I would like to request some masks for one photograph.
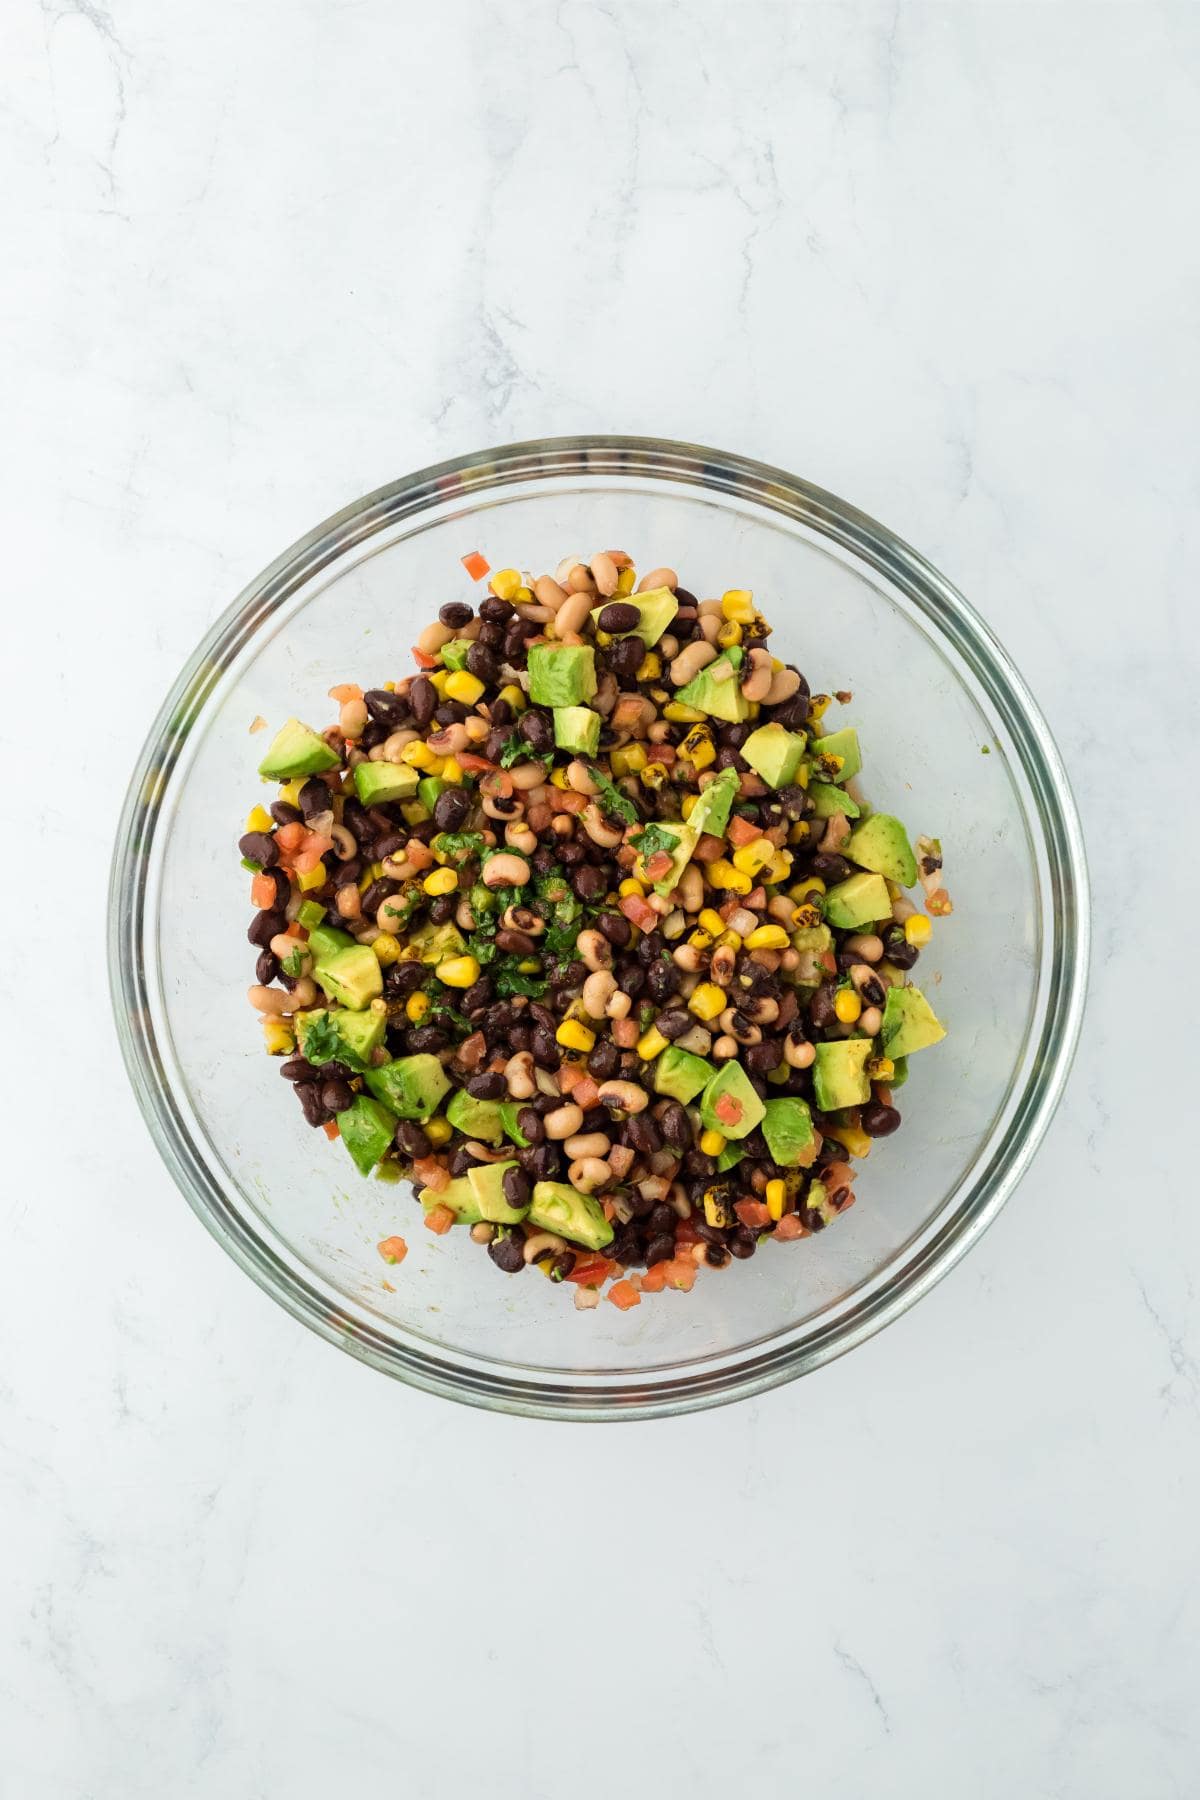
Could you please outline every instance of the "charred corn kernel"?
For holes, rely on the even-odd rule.
[[[434,1147],[440,1146],[449,1141],[452,1135],[453,1129],[445,1117],[437,1116],[426,1121],[422,1127],[426,1136]]]
[[[614,774],[618,776],[638,772],[644,768],[648,759],[646,749],[641,744],[632,744],[612,750],[610,758]]]
[[[565,767],[554,768],[551,774],[550,779],[551,785],[561,790],[566,790],[569,784]]]
[[[708,874],[711,885],[717,888],[731,891],[738,895],[750,894],[754,884],[751,876],[738,868],[731,862],[725,859],[718,859],[709,866]]]
[[[788,890],[788,897],[799,903],[803,903],[813,894],[825,894],[826,886],[823,880],[817,877],[809,877]]]
[[[381,967],[388,967],[399,960],[399,944],[395,935],[382,931],[373,942],[371,947]]]
[[[688,1008],[699,1018],[705,1021],[711,1020],[724,1010],[727,1002],[724,990],[714,983],[702,983],[694,989],[688,1001]]]
[[[440,773],[440,777],[447,785],[461,785],[464,777],[464,773],[456,758],[451,756],[444,759]]]
[[[428,671],[428,678],[440,697],[445,697],[447,683],[451,672],[443,668],[435,671]]]
[[[479,979],[480,965],[473,955],[463,955],[445,960],[436,966],[436,977],[445,985],[458,989],[468,989]]]
[[[513,597],[515,604],[529,604],[533,602],[534,598],[533,591],[523,583],[517,590]]]
[[[869,1156],[872,1140],[864,1130],[850,1126],[839,1126],[831,1127],[827,1125],[822,1128],[825,1137],[832,1137],[843,1145],[852,1155],[864,1157]]]
[[[857,993],[850,989],[841,989],[836,995],[834,1004],[836,1016],[842,1023],[853,1024],[860,1016],[862,1009],[861,1001]]]
[[[520,571],[512,568],[505,568],[493,574],[490,584],[493,593],[503,600],[513,601],[522,583]]]
[[[822,693],[810,696],[808,717],[810,724],[821,720],[832,702],[832,696]]]
[[[257,805],[251,809],[246,820],[246,831],[263,831],[268,832],[274,830],[274,823],[268,811],[261,805]]]
[[[687,940],[689,944],[698,950],[705,950],[711,947],[713,943],[713,938],[711,933],[701,928],[697,928],[690,935]]]
[[[401,803],[401,811],[406,823],[412,826],[428,822],[432,815],[422,803],[416,800]]]
[[[563,1047],[583,1053],[589,1053],[595,1044],[595,1033],[579,1020],[567,1018],[559,1025],[556,1032],[556,1042]]]
[[[298,806],[299,792],[304,785],[307,777],[301,777],[292,780],[281,787],[279,798],[282,802],[292,806]]]
[[[637,1054],[644,1061],[650,1061],[659,1056],[668,1046],[668,1041],[656,1027],[651,1027],[639,1040],[637,1044]]]
[[[440,896],[456,891],[458,884],[457,872],[451,867],[441,867],[434,870],[424,878],[422,885],[425,893],[432,896]]]
[[[411,1023],[419,1023],[428,1013],[430,1006],[430,1000],[428,996],[420,991],[409,996],[405,1006],[406,1016]]]
[[[734,867],[747,874],[754,875],[767,866],[774,858],[775,852],[773,844],[767,838],[760,838],[735,850],[732,859]]]
[[[297,884],[301,892],[312,891],[323,886],[327,878],[327,872],[323,860],[318,860],[312,870],[297,875]]]
[[[799,845],[807,841],[811,834],[808,822],[800,821],[790,826],[787,840],[789,844]]]
[[[771,924],[758,927],[749,933],[744,940],[745,948],[749,950],[762,949],[783,949],[788,947],[788,934],[781,925]]]
[[[522,960],[517,965],[518,972],[525,974],[535,974],[540,973],[541,969],[540,961],[536,958]]]
[[[702,723],[707,721],[707,715],[698,709],[678,701],[671,701],[664,708],[664,717],[672,722],[681,723]]]
[[[645,897],[646,889],[641,881],[632,877],[623,880],[620,884],[618,892],[621,897]]]
[[[661,659],[656,652],[649,651],[644,657],[636,673],[636,679],[645,682],[658,681],[662,673],[662,666]]]
[[[720,648],[730,648],[741,643],[743,632],[742,625],[735,620],[726,620],[718,630],[717,643]]]
[[[678,750],[678,756],[692,763],[697,771],[709,766],[715,759],[716,751],[711,731],[708,727],[698,725],[688,732]]]
[[[754,620],[755,614],[752,591],[746,590],[727,590],[722,597],[721,607],[725,620],[748,624]]]
[[[289,1055],[295,1048],[295,1039],[293,1031],[281,1018],[270,1017],[263,1020],[264,1045],[269,1055]]]
[[[440,763],[440,759],[421,740],[414,740],[404,747],[400,755],[401,762],[409,766],[428,771],[436,763]]]
[[[932,928],[930,920],[922,914],[914,914],[905,921],[904,932],[906,943],[912,946],[921,947],[929,943],[932,935]]]
[[[655,791],[664,785],[668,777],[668,772],[666,766],[659,762],[649,762],[640,772],[639,778],[643,785]]]
[[[895,1070],[894,1060],[885,1056],[878,1056],[868,1060],[866,1067],[868,1075],[872,1080],[887,1084],[894,1076]]]
[[[776,885],[786,880],[791,871],[793,859],[788,853],[779,850],[772,859],[765,872],[765,879],[769,884]]]
[[[394,680],[384,681],[383,686],[385,691],[394,692],[396,687],[396,684]]]
[[[499,697],[504,700],[517,712],[525,710],[528,704],[527,698],[522,688],[517,683],[508,683],[500,691]]]
[[[714,1129],[708,1129],[701,1133],[699,1141],[699,1148],[703,1154],[714,1157],[719,1155],[725,1149],[727,1141],[723,1134]]]
[[[777,1221],[783,1216],[786,1199],[786,1191],[785,1182],[781,1179],[769,1180],[766,1186],[765,1193],[766,1204],[771,1218]]]
[[[813,905],[805,904],[795,908],[791,916],[791,923],[794,930],[813,930],[822,923],[822,916],[820,910]]]
[[[685,821],[689,818],[699,798],[698,794],[688,793],[683,796],[681,804],[681,817]]]
[[[716,947],[726,947],[737,950],[743,947],[743,941],[740,934],[727,927],[716,941]]]
[[[698,916],[698,924],[714,938],[719,936],[725,930],[724,921],[719,912],[710,907],[702,909]]]
[[[796,774],[796,782],[804,789],[808,788],[810,776],[810,766],[806,763],[802,763]]]
[[[620,571],[618,575],[617,593],[622,596],[632,594],[637,578],[636,569],[631,566]]]
[[[705,1190],[703,1197],[703,1204],[706,1222],[714,1228],[723,1229],[733,1226],[737,1221],[724,1193],[717,1187],[711,1187]]]
[[[484,693],[484,682],[464,668],[453,672],[446,683],[445,691],[446,697],[472,707]]]
[[[602,648],[607,648],[613,643],[614,639],[612,634],[601,631],[598,627],[595,634],[597,645]]]
[[[661,687],[650,687],[647,694],[657,707],[664,707],[670,699],[669,692]]]

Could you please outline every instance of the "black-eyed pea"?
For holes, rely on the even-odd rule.
[[[578,1134],[564,1141],[563,1148],[569,1159],[576,1160],[588,1157],[607,1157],[611,1147],[611,1141],[604,1132],[591,1132]]]
[[[603,848],[614,849],[622,843],[624,834],[623,830],[609,825],[595,804],[589,804],[582,815],[582,823],[587,836],[595,843]]]
[[[506,852],[491,857],[484,866],[482,877],[484,884],[490,888],[505,886],[523,887],[530,881],[530,866],[523,856]]]
[[[505,1065],[504,1074],[508,1092],[513,1099],[531,1099],[535,1092],[534,1066],[531,1053],[527,1051],[516,1053]]]
[[[485,1244],[490,1242],[495,1232],[495,1225],[481,1220],[470,1228],[470,1236],[473,1242]]]
[[[723,1034],[715,1039],[711,1047],[711,1056],[717,1060],[726,1060],[739,1056],[739,1045],[733,1037],[727,1034]]]
[[[613,959],[613,948],[600,930],[589,928],[578,933],[575,946],[578,955],[590,972],[611,969]]]
[[[583,1122],[583,1113],[581,1108],[573,1103],[567,1103],[557,1108],[546,1115],[543,1122],[547,1137],[552,1140],[564,1140],[577,1134]]]
[[[797,1041],[788,1036],[784,1043],[784,1060],[791,1068],[802,1069],[810,1067],[815,1059],[815,1050],[813,1045],[805,1040]]]
[[[876,933],[854,935],[846,939],[843,947],[845,951],[858,957],[862,962],[873,964],[882,960],[884,949],[883,939]]]
[[[605,1009],[605,1016],[614,1021],[628,1018],[632,1005],[631,996],[618,988],[608,999]]]
[[[439,622],[434,622],[424,628],[417,638],[416,647],[424,654],[432,656],[437,654],[454,635],[453,631]]]
[[[716,659],[717,651],[713,643],[704,638],[693,640],[669,664],[669,673],[672,684],[677,687],[685,685],[695,678],[703,668]]]
[[[346,739],[356,739],[360,737],[366,726],[368,718],[368,710],[364,700],[352,698],[342,703],[339,714],[339,728]]]
[[[872,1037],[877,1036],[882,1028],[883,1014],[879,1006],[872,1006],[867,1008],[862,1012],[858,1021],[858,1029],[866,1035]]]
[[[555,578],[549,575],[541,575],[534,584],[534,593],[539,603],[555,612],[567,598],[566,591]]]
[[[617,590],[619,573],[615,563],[607,552],[600,552],[593,556],[590,566],[592,577],[599,595],[604,598],[610,597]]]
[[[678,587],[678,576],[674,570],[663,565],[652,570],[638,582],[636,591],[640,593],[648,592],[665,586],[673,591]]]
[[[267,1016],[281,1016],[290,1009],[291,996],[283,991],[262,985],[255,985],[248,990],[247,997],[253,1008]]]
[[[766,704],[772,706],[781,704],[799,692],[800,686],[800,676],[795,670],[786,668],[775,672],[766,696]]]
[[[581,994],[582,1002],[590,1017],[597,1020],[605,1017],[608,1004],[618,990],[616,980],[610,969],[599,969],[589,974],[584,983]]]

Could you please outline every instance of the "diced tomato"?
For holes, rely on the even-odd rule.
[[[569,1281],[582,1286],[600,1286],[620,1266],[603,1255],[592,1253],[577,1258],[571,1273],[565,1278]]]
[[[291,852],[301,849],[308,834],[307,829],[301,821],[294,821],[280,828],[276,834],[276,844],[281,851]]]
[[[579,1064],[563,1063],[557,1072],[558,1076],[560,1091],[565,1094],[572,1093],[579,1082],[584,1079],[584,1071]]]
[[[641,1292],[646,1293],[656,1293],[662,1291],[666,1282],[666,1273],[667,1265],[665,1261],[656,1264],[645,1272],[641,1279]]]
[[[742,847],[757,840],[762,834],[761,826],[739,814],[734,814],[729,821],[727,831],[728,838],[735,847]]]
[[[301,925],[296,921],[291,921],[286,927],[284,935],[294,938],[298,943],[306,943],[309,937],[309,932],[307,928]]]
[[[323,1128],[326,1136],[331,1140],[336,1140],[340,1135],[338,1126],[336,1120],[331,1120],[324,1123]]]
[[[784,1241],[794,1240],[810,1235],[806,1227],[802,1223],[798,1214],[794,1213],[785,1213],[775,1227],[772,1236],[777,1239]]]
[[[689,1257],[677,1257],[662,1264],[665,1285],[675,1290],[686,1292],[690,1291],[694,1284],[698,1273],[697,1264]]]
[[[487,759],[469,752],[457,752],[455,759],[463,770],[469,772],[490,771],[494,766]]]
[[[652,931],[657,927],[658,915],[647,903],[644,898],[636,895],[630,895],[620,898],[619,909],[627,919],[641,930]]]
[[[608,1292],[606,1298],[623,1311],[640,1304],[640,1294],[626,1278],[614,1283]]]
[[[610,1224],[615,1215],[615,1204],[612,1199],[606,1198],[601,1203],[605,1218]]]
[[[470,578],[474,581],[479,581],[490,573],[490,565],[486,558],[478,551],[473,551],[460,559]]]
[[[321,853],[307,847],[295,853],[291,860],[291,866],[297,874],[307,874],[316,868],[321,859]]]
[[[596,1105],[600,1086],[591,1076],[581,1072],[579,1079],[575,1082],[572,1091],[574,1102],[586,1111]],[[560,1068],[559,1075],[561,1085],[563,1072]]]
[[[363,691],[357,683],[343,683],[333,686],[328,692],[330,697],[341,704],[354,699],[362,699]]]
[[[262,911],[274,908],[276,895],[276,883],[266,872],[254,875],[251,886],[251,904]]]
[[[397,1236],[390,1236],[379,1243],[377,1247],[380,1255],[388,1262],[392,1264],[398,1264],[403,1261],[408,1252],[408,1247],[403,1237]]]
[[[423,1187],[427,1187],[438,1192],[449,1184],[450,1177],[444,1163],[434,1157],[416,1158],[412,1164],[414,1179]]]
[[[646,876],[652,882],[662,881],[673,868],[673,858],[665,851],[656,851],[645,863]]]
[[[727,1092],[719,1095],[713,1108],[715,1114],[722,1124],[736,1127],[742,1120],[745,1108],[743,1103],[732,1094]]]
[[[437,657],[426,653],[413,646],[412,653],[414,660],[422,670],[435,669],[438,665]]]
[[[742,903],[749,911],[760,911],[765,908],[766,900],[765,888],[760,885],[755,887],[744,899]]]
[[[455,1220],[455,1215],[452,1209],[442,1204],[438,1204],[426,1212],[424,1221],[426,1228],[438,1235],[442,1235],[449,1231]]]
[[[763,1202],[752,1199],[742,1199],[734,1203],[734,1211],[742,1224],[756,1230],[771,1223],[769,1210]]]
[[[828,1192],[832,1192],[838,1187],[851,1184],[855,1181],[857,1172],[849,1161],[828,1163],[821,1173],[821,1178]]]
[[[891,1106],[892,1089],[883,1083],[875,1083],[873,1090],[875,1100],[882,1105]]]
[[[710,863],[719,859],[724,855],[725,845],[722,839],[707,833],[702,833],[693,852],[693,860],[703,863]]]
[[[821,954],[819,959],[823,968],[829,973],[837,973],[837,967],[836,958],[831,950],[827,950]]]

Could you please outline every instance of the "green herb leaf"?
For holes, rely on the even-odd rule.
[[[642,832],[630,840],[645,861],[659,852],[664,852],[673,857],[680,842],[678,834],[667,830],[659,824],[651,824]]]
[[[299,947],[289,954],[281,963],[281,970],[290,977],[299,978],[303,975],[305,952]]]
[[[523,974],[516,966],[520,958],[510,957],[504,959],[494,972],[494,984],[497,997],[504,998],[520,995],[540,999],[546,994],[548,983],[544,978]]]
[[[432,841],[432,848],[457,866],[462,864],[471,857],[479,855],[484,849],[484,840],[479,833],[466,832],[464,833],[440,833]]]
[[[602,811],[614,814],[629,824],[637,823],[639,815],[633,803],[612,781],[608,776],[593,763],[585,765],[591,777],[600,791],[599,805]]]

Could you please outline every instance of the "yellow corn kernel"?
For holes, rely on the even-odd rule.
[[[618,575],[617,591],[618,595],[626,596],[632,593],[637,579],[637,573],[635,568],[631,566],[620,571]]]
[[[930,941],[932,934],[932,925],[928,918],[920,914],[914,914],[905,921],[904,932],[906,943],[912,946],[922,947]]]
[[[298,806],[299,794],[308,777],[300,777],[292,780],[282,786],[279,795],[280,801],[292,806]]]
[[[656,681],[661,678],[662,670],[661,658],[656,652],[648,651],[644,657],[636,673],[636,680],[647,682]]]
[[[832,703],[832,696],[825,694],[819,694],[810,696],[809,711],[809,722],[814,723],[820,721]]]
[[[660,686],[648,689],[648,696],[654,703],[656,707],[665,706],[670,699],[670,695],[668,691]]]
[[[441,697],[445,697],[447,683],[451,672],[443,668],[435,671],[427,671],[427,677]]]
[[[461,785],[464,778],[464,773],[456,758],[451,756],[444,759],[440,773],[440,778],[449,785]]]
[[[727,1140],[720,1132],[714,1129],[707,1129],[701,1135],[699,1141],[699,1150],[706,1155],[716,1157],[725,1149]]]
[[[518,972],[529,975],[539,974],[541,970],[541,964],[539,959],[535,957],[522,960],[517,965]]]
[[[430,811],[420,801],[415,800],[401,803],[401,812],[407,824],[413,826],[428,822],[431,817]]]
[[[597,627],[595,634],[597,645],[602,648],[610,647],[614,640],[613,635],[609,633],[602,631]]]
[[[774,846],[764,837],[742,846],[735,850],[731,859],[734,867],[748,875],[755,875],[774,858]]]
[[[683,796],[681,803],[681,816],[684,821],[688,820],[699,798],[699,794],[688,793]]]
[[[705,1021],[711,1020],[724,1010],[727,1003],[724,990],[714,983],[702,983],[694,989],[688,1001],[688,1008],[699,1018]]]
[[[651,761],[640,772],[639,778],[644,786],[655,790],[663,786],[668,778],[668,772],[665,764]]]
[[[400,952],[399,942],[394,935],[382,930],[379,935],[372,943],[371,947],[381,967],[387,967],[398,961]]]
[[[755,615],[752,592],[747,590],[727,590],[722,598],[721,607],[723,618],[745,624],[753,623]]]
[[[724,649],[732,647],[740,643],[742,639],[743,631],[742,625],[734,620],[726,620],[718,630],[717,641],[718,647]]]
[[[710,883],[713,887],[731,891],[739,895],[750,894],[754,884],[752,878],[726,859],[718,859],[709,866],[708,875]]]
[[[793,858],[787,853],[781,850],[774,856],[765,873],[766,880],[770,885],[778,884],[786,880],[792,868]]]
[[[559,1025],[556,1032],[556,1040],[558,1044],[567,1049],[578,1051],[587,1054],[595,1045],[595,1033],[578,1019],[567,1018]]]
[[[882,1083],[890,1082],[895,1072],[894,1060],[886,1056],[880,1056],[868,1060],[867,1071],[872,1080]]]
[[[621,897],[629,897],[633,896],[645,898],[646,888],[641,881],[633,877],[629,877],[621,881],[618,892]]]
[[[841,989],[836,995],[834,1004],[836,1016],[842,1023],[849,1024],[856,1022],[862,1012],[862,1005],[858,994],[851,989]]]
[[[697,928],[690,935],[687,941],[692,946],[698,950],[706,950],[712,946],[714,940],[711,933],[701,928]]]
[[[791,923],[793,928],[797,930],[813,930],[822,923],[822,916],[820,911],[817,907],[807,904],[802,904],[794,909],[791,915]]]
[[[826,886],[823,880],[817,877],[809,877],[788,890],[788,897],[798,903],[804,903],[812,893],[825,894]]]
[[[716,941],[716,947],[726,947],[737,950],[743,947],[743,940],[737,932],[727,927]]]
[[[799,821],[790,826],[787,839],[788,843],[798,845],[807,841],[811,835],[808,821]]]
[[[514,710],[519,712],[525,710],[528,704],[527,698],[522,688],[517,683],[508,683],[500,691],[499,697],[507,702]]]
[[[851,1154],[861,1157],[869,1156],[872,1140],[865,1131],[849,1126],[839,1126],[831,1127],[827,1125],[822,1127],[823,1136],[832,1137],[843,1145]]]
[[[534,598],[533,591],[523,583],[517,590],[513,598],[515,604],[529,604],[533,602]]]
[[[420,740],[414,740],[405,746],[400,754],[400,761],[409,766],[426,771],[430,770],[434,764],[440,764],[440,759]]]
[[[757,927],[749,933],[744,940],[746,950],[766,949],[773,950],[788,948],[788,934],[782,926],[777,924],[768,924]]]
[[[441,867],[434,870],[424,878],[422,885],[424,893],[433,896],[440,896],[456,891],[458,884],[458,876],[456,871],[449,867]]]
[[[651,1061],[662,1053],[668,1046],[668,1041],[656,1027],[651,1027],[639,1040],[637,1044],[637,1054],[644,1061]]]
[[[480,975],[480,964],[473,955],[462,955],[445,960],[436,966],[436,977],[445,985],[459,989],[467,989],[474,985]]]
[[[678,701],[671,701],[663,709],[665,718],[672,722],[681,723],[699,723],[706,722],[708,715],[696,708]]]
[[[281,1018],[269,1017],[262,1020],[265,1049],[269,1055],[290,1055],[295,1047],[295,1039],[293,1031]]]
[[[783,1216],[786,1198],[786,1185],[782,1179],[774,1179],[767,1182],[765,1193],[766,1203],[771,1219],[777,1221]]]
[[[433,1147],[439,1147],[449,1141],[453,1133],[453,1129],[447,1120],[441,1116],[435,1116],[423,1122],[422,1129]]]
[[[758,718],[761,710],[761,706],[759,702],[754,701],[748,703],[747,719],[752,722]]]
[[[474,705],[484,692],[484,683],[465,668],[452,673],[447,681],[445,689],[446,697],[466,705]]]
[[[558,767],[551,772],[550,781],[552,785],[561,790],[566,790],[569,784],[565,767]]]
[[[701,911],[698,916],[698,924],[714,938],[720,936],[725,928],[724,920],[719,912],[709,906]]]
[[[716,751],[711,732],[707,727],[698,725],[688,732],[678,750],[678,756],[692,763],[697,771],[709,766],[715,759]]]
[[[493,593],[503,600],[512,601],[522,584],[520,571],[512,568],[507,568],[496,572],[491,577],[490,586]]]
[[[247,816],[245,828],[247,832],[254,831],[264,831],[268,832],[274,830],[274,823],[268,811],[261,805],[255,805]]]
[[[796,774],[795,778],[797,782],[802,788],[807,789],[810,777],[810,766],[806,763],[802,763]]]
[[[612,750],[611,761],[614,774],[621,775],[640,772],[646,765],[648,758],[646,749],[640,744],[632,744]]]
[[[417,992],[409,996],[405,1006],[406,1016],[411,1023],[419,1023],[426,1015],[430,1008],[430,998],[422,992]]]
[[[327,872],[324,862],[319,860],[312,870],[297,875],[297,885],[301,891],[306,892],[322,887],[327,879]]]
[[[396,683],[394,680],[384,681],[383,686],[386,691],[394,692],[396,687]]]
[[[766,1078],[768,1082],[781,1084],[789,1080],[793,1072],[787,1063],[781,1060],[775,1069],[768,1072]]]

